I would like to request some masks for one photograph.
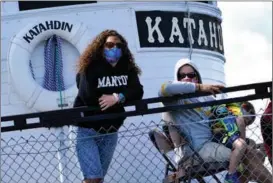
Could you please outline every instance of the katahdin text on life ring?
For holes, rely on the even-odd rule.
[[[66,40],[76,47],[81,54],[91,39],[91,35],[87,27],[81,23],[76,23],[72,21],[63,20],[57,19],[50,19],[32,23],[23,28],[21,31],[12,38],[10,48],[8,54],[8,60],[11,79],[13,85],[16,91],[20,97],[26,104],[29,108],[33,108],[39,111],[46,111],[59,109],[58,102],[59,96],[59,92],[51,91],[45,89],[38,84],[32,77],[29,65],[29,61],[32,53],[36,46],[41,42],[48,39],[50,37],[55,34]],[[73,86],[63,91],[65,99],[68,104],[67,107],[71,107],[75,98],[77,91],[76,85]]]

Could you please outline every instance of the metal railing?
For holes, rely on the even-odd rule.
[[[80,121],[94,121],[100,119],[113,118],[121,116],[126,116],[127,118],[124,125],[118,130],[118,143],[110,166],[105,179],[105,183],[121,183],[126,182],[130,183],[149,182],[153,183],[160,182],[165,178],[165,162],[160,153],[154,146],[149,137],[148,133],[155,128],[161,128],[164,123],[161,119],[160,115],[153,114],[179,109],[186,109],[228,103],[270,98],[272,97],[271,82],[267,82],[248,85],[225,88],[222,93],[251,90],[253,94],[214,101],[183,105],[178,105],[163,107],[152,107],[148,105],[168,101],[175,100],[179,98],[187,98],[207,95],[209,94],[189,94],[180,96],[152,98],[140,100],[125,104],[126,107],[130,106],[134,106],[135,110],[127,111],[123,113],[104,115],[97,115],[86,117],[82,117],[81,113],[93,109],[86,107],[27,114],[25,114],[1,117],[1,129],[2,133],[1,142],[1,183],[25,182],[29,183],[36,182],[42,183],[44,182],[80,183],[83,178],[79,166],[75,149],[75,129],[73,124]],[[259,126],[257,123],[254,128],[248,129],[249,135],[257,144],[262,143],[262,139],[259,133]],[[223,173],[218,175],[223,181]],[[269,168],[268,162],[266,159],[265,166]],[[257,114],[258,121],[261,116]],[[101,134],[103,136],[110,134]],[[36,120],[35,124],[32,120]],[[209,177],[205,179],[209,181]]]

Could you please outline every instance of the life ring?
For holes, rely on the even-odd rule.
[[[32,108],[38,111],[46,111],[59,109],[62,107],[70,107],[73,105],[74,99],[77,93],[77,89],[76,84],[69,88],[63,91],[65,100],[64,102],[67,106],[60,106],[59,100],[60,100],[60,92],[50,91],[45,89],[41,86],[32,78],[31,71],[29,65],[29,61],[32,53],[35,48],[40,42],[45,40],[55,34],[66,40],[76,47],[76,48],[81,54],[85,48],[90,40],[91,36],[88,30],[88,27],[81,23],[72,22],[60,19],[48,19],[46,20],[38,21],[34,23],[28,25],[16,35],[12,38],[10,48],[8,54],[8,61],[11,81],[16,91],[29,108]]]

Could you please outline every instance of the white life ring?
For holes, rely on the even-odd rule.
[[[60,109],[61,107],[59,104],[60,96],[59,92],[50,91],[45,89],[41,86],[32,78],[31,71],[29,66],[29,62],[31,54],[37,45],[42,41],[46,40],[54,34],[59,36],[74,45],[81,54],[85,48],[90,41],[91,35],[88,30],[87,26],[85,26],[81,23],[72,22],[61,19],[56,19],[54,18],[35,22],[28,25],[16,35],[12,39],[10,48],[8,54],[8,59],[10,75],[11,80],[14,87],[16,91],[29,108],[33,108],[39,111],[46,111]],[[72,107],[75,97],[77,94],[77,89],[76,84],[71,87],[63,91],[62,92],[65,98],[66,107]]]

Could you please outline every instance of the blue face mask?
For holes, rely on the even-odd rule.
[[[122,50],[120,48],[114,47],[115,48],[108,49],[104,49],[104,55],[106,59],[109,63],[117,63],[120,58],[122,55]]]

